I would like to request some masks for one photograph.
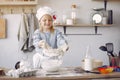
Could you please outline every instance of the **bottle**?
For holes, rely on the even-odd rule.
[[[64,14],[62,17],[62,24],[66,24],[67,17],[68,16]]]
[[[105,24],[103,25],[107,24],[107,17],[103,17],[102,22],[102,24]]]
[[[71,7],[72,10],[71,15],[71,19],[73,20],[73,24],[76,24],[76,5],[74,3]]]
[[[108,24],[113,24],[113,11],[112,10],[108,10]]]
[[[103,8],[103,10],[101,10],[101,13],[103,14],[102,21],[103,26],[104,25],[108,24],[108,11],[107,10]]]
[[[88,44],[86,51],[86,53],[84,61],[84,70],[87,71],[92,71],[93,69],[93,60],[91,56],[90,46]]]

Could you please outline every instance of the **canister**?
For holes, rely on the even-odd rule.
[[[92,71],[93,69],[93,59],[86,59],[88,58],[84,59],[84,70],[87,71]]]
[[[73,25],[73,20],[71,19],[67,19],[66,24],[69,25]]]
[[[103,17],[102,20],[102,24],[107,24],[107,17]]]

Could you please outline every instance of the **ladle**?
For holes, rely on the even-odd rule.
[[[107,48],[104,46],[100,46],[99,49],[103,51],[107,51]]]
[[[107,48],[104,46],[100,46],[99,49],[103,51],[107,51]],[[109,54],[107,53],[107,55],[111,55]]]

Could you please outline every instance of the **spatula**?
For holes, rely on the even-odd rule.
[[[112,57],[114,57],[113,50],[113,43],[106,43],[107,52],[111,54]]]

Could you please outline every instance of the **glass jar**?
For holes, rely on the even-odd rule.
[[[76,9],[77,11],[76,7],[77,8],[75,4],[74,3],[71,7],[72,11],[71,12],[71,19],[73,20],[73,24],[76,24],[77,17],[77,13]]]
[[[93,59],[91,55],[90,45],[88,45],[86,49],[85,59],[84,60],[84,65],[83,63],[84,67],[84,70],[87,71],[92,71],[93,69]]]

